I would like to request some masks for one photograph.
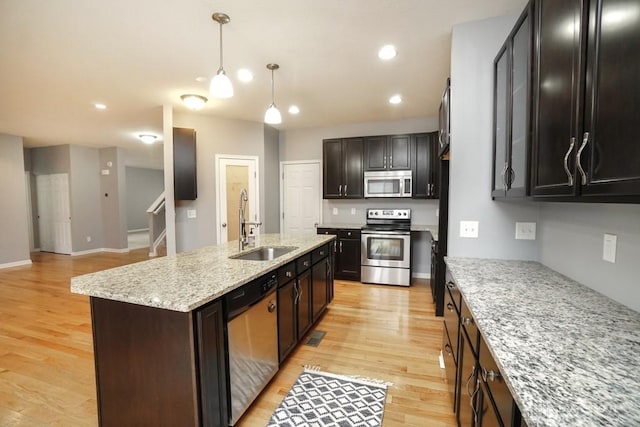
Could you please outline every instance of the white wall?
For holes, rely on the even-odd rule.
[[[196,130],[196,151],[198,198],[194,201],[178,201],[175,208],[176,246],[177,252],[187,251],[209,245],[217,244],[216,215],[217,196],[216,191],[216,171],[215,158],[216,154],[222,154],[258,156],[261,173],[264,168],[264,123],[219,118],[191,113],[183,113],[173,112],[173,127],[191,128]],[[265,187],[261,184],[260,195],[260,219],[265,217]],[[196,209],[197,219],[187,219],[186,214],[187,209]],[[267,203],[279,203],[277,197]],[[165,170],[169,166],[165,160]]]
[[[27,221],[28,216],[27,209],[24,164],[23,142],[21,137],[4,134],[0,134],[0,193],[2,197],[0,213],[0,268],[30,263],[28,226]]]
[[[515,240],[515,221],[535,222],[539,221],[539,205],[532,203],[495,202],[491,200],[492,154],[493,59],[516,21],[517,16],[507,16],[455,25],[452,35],[451,81],[451,144],[448,249],[448,256],[537,260],[538,252],[537,241]],[[479,239],[459,238],[459,224],[461,220],[479,221]]]

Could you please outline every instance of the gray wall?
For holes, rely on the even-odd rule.
[[[145,229],[149,228],[147,210],[150,206],[164,190],[164,175],[163,170],[132,167],[125,167],[126,183],[126,205],[127,231]]]
[[[541,262],[549,267],[622,303],[635,310],[640,312],[640,205],[595,204],[589,203],[541,203],[541,220],[539,225],[540,255]],[[617,235],[616,264],[602,261],[603,241],[604,233]]]
[[[279,131],[268,125],[264,125],[264,166],[262,169],[265,194],[265,214],[263,220],[263,233],[276,233],[280,232],[280,198],[279,155]]]
[[[30,183],[31,205],[32,222],[33,242],[33,249],[39,249],[38,215],[37,202],[37,197],[36,178],[32,171],[32,149],[25,148],[23,149],[24,157],[24,170],[30,173]]]
[[[31,170],[36,175],[43,175],[63,173],[70,173],[70,145],[60,145],[58,146],[40,147],[31,149]]]
[[[125,172],[124,153],[122,148],[112,147],[99,149],[100,169],[107,169],[110,171],[109,175],[100,175],[101,201],[101,205],[104,236],[104,247],[112,249],[124,249],[128,248],[127,235],[126,212],[126,185]],[[108,167],[108,162],[111,162],[112,166]]]
[[[179,113],[175,112],[173,116],[173,126],[196,129],[197,182],[198,188],[198,198],[194,201],[177,201],[175,207],[175,219],[176,251],[181,252],[190,250],[217,243],[216,216],[217,197],[216,192],[216,171],[215,158],[216,154],[258,156],[261,176],[265,170],[264,137],[265,132],[263,123],[245,121],[220,118],[189,113]],[[261,181],[260,190],[260,220],[265,219],[265,205],[271,203],[279,203],[278,200],[265,200],[265,183]],[[187,209],[196,209],[197,219],[187,219],[186,214]]]
[[[103,220],[101,212],[100,159],[98,149],[71,145],[70,150],[70,168],[71,172],[69,177],[70,193],[72,253],[101,248],[104,246],[103,235]]]
[[[517,16],[507,16],[461,24],[454,26],[452,36],[451,77],[451,143],[448,251],[449,256],[537,260],[538,252],[537,241],[515,240],[515,221],[537,222],[539,218],[539,206],[532,203],[493,202],[490,196],[492,173],[492,116],[493,94],[493,60],[516,20]],[[460,220],[479,220],[479,238],[473,239],[459,237]]]
[[[0,259],[0,265],[13,263],[30,262],[28,229],[24,163],[23,142],[21,137],[4,134],[0,134],[0,193],[2,197],[2,207],[0,211]]]
[[[409,133],[430,132],[438,130],[438,119],[434,117],[359,123],[327,127],[284,131],[280,132],[280,161],[315,160],[322,160],[322,140],[332,138]],[[438,223],[437,214],[438,202],[431,200],[398,200],[363,199],[359,200],[323,200],[321,213],[322,217],[321,222],[328,225],[335,224],[365,224],[366,208],[382,207],[407,207],[412,209],[412,220],[415,224],[434,225]],[[418,233],[413,236],[412,243],[412,262],[413,272],[426,277],[430,272],[430,247],[431,241],[425,233]],[[337,215],[332,214],[335,207],[338,211]],[[355,215],[350,214],[355,208]]]

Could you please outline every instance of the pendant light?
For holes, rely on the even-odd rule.
[[[277,108],[275,104],[274,89],[274,70],[280,69],[278,64],[267,64],[267,69],[271,70],[271,83],[272,101],[267,110],[264,117],[264,122],[268,124],[280,124],[282,121],[281,114]]]
[[[215,13],[211,16],[214,21],[218,22],[220,30],[220,66],[215,76],[211,79],[210,90],[211,95],[218,98],[228,98],[232,97],[234,93],[232,84],[225,72],[223,68],[223,53],[222,30],[222,26],[230,22],[229,16],[223,13]]]

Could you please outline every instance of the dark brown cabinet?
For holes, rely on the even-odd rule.
[[[313,259],[312,276],[312,309],[313,314],[312,317],[314,322],[318,319],[326,307],[329,301],[329,290],[328,292],[330,276],[329,270],[330,266],[328,255],[328,246],[324,246],[319,250],[313,252],[312,256],[318,253],[318,259]],[[325,256],[320,255],[321,251]]]
[[[342,139],[329,139],[323,141],[323,199],[329,199],[344,198],[351,199],[364,197],[363,170],[363,138],[346,138]]]
[[[439,167],[440,161],[438,157],[438,132],[421,134],[415,134],[411,136],[412,142],[412,169],[413,173],[412,180],[412,198],[434,199],[439,197]]]
[[[443,93],[439,110],[439,130],[438,134],[439,148],[439,156],[444,157],[449,152],[450,140],[450,78],[447,78],[445,89]]]
[[[279,359],[281,364],[297,343],[296,321],[297,315],[296,311],[297,307],[297,284],[295,279],[292,279],[287,282],[279,286],[277,292],[278,322],[278,341]]]
[[[370,171],[398,170],[407,170],[411,169],[411,139],[410,135],[398,135],[394,136],[380,136],[366,137],[364,143],[364,148],[365,170]]]
[[[297,284],[297,341],[303,338],[303,337],[310,328],[312,323],[312,282],[311,271],[308,269],[299,274],[296,280]]]
[[[329,234],[337,236],[334,249],[333,277],[337,279],[359,281],[361,276],[361,235],[359,229],[342,229],[318,228],[317,234]]]
[[[173,128],[173,152],[174,174],[174,200],[195,200],[197,197],[197,179],[196,156],[196,132],[194,129],[182,128]]]
[[[531,80],[530,71],[532,60],[532,35],[531,26],[532,4],[524,10],[494,61],[494,113],[493,146],[493,175],[492,198],[528,196],[529,191],[529,176],[530,126]]]
[[[623,12],[637,7],[637,2],[629,0],[574,0],[562,2],[546,0],[538,0],[535,9],[536,46],[534,92],[534,129],[532,161],[532,195],[548,199],[635,202],[640,201],[640,147],[634,125],[640,114],[640,82],[637,78],[640,72],[640,59],[636,53],[640,48],[640,14]],[[608,19],[607,16],[620,16],[620,19]],[[581,200],[566,196],[582,196]]]

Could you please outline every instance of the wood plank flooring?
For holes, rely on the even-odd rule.
[[[138,249],[125,254],[106,253],[76,257],[42,253],[32,253],[33,265],[0,270],[0,426],[97,426],[97,413],[90,317],[88,298],[69,293],[69,279],[74,276],[147,259],[147,249]],[[435,318],[429,287],[424,283],[408,288],[364,285],[357,282],[335,281],[335,300],[315,328],[328,332],[318,347],[300,345],[292,354],[276,376],[237,425],[244,426],[264,426],[305,365],[315,365],[328,372],[377,378],[394,384],[388,390],[383,426],[420,426],[447,427],[456,425],[447,391],[444,371],[439,368],[438,358],[442,334],[442,318]]]

